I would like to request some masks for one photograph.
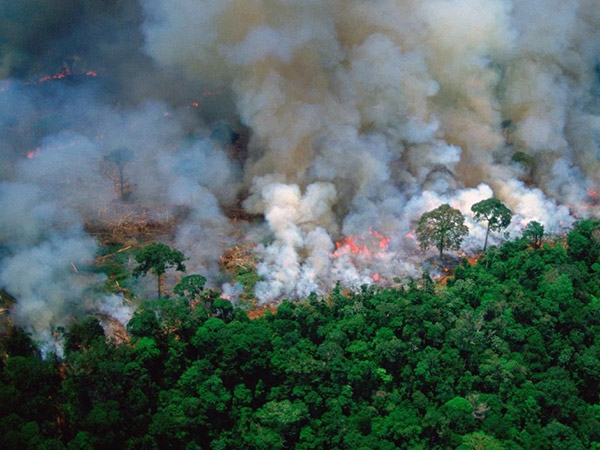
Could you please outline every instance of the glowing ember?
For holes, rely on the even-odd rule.
[[[376,282],[379,281],[380,277],[381,276],[377,273],[376,272],[373,276],[373,280]]]
[[[204,90],[201,95],[203,99],[204,98],[212,96],[216,96],[221,95],[222,91],[218,90],[214,91],[206,90]],[[200,106],[200,102],[198,101],[192,101],[188,106],[188,107],[199,108]]]
[[[68,69],[66,69],[54,75],[47,75],[39,79],[38,80],[39,83],[45,82],[51,80],[56,80],[71,76],[72,72]]]
[[[381,233],[370,228],[367,234],[356,236],[348,236],[335,243],[336,250],[331,255],[332,258],[337,258],[343,255],[350,254],[369,258],[372,257],[381,257],[383,252],[387,250],[391,239]]]
[[[39,156],[40,152],[40,147],[36,147],[36,148],[27,152],[26,157],[29,159],[33,159]]]
[[[91,70],[86,70],[85,72],[81,72],[73,73],[69,68],[65,68],[65,69],[56,74],[50,75],[46,75],[38,79],[36,83],[42,83],[53,80],[58,80],[73,76],[74,75],[84,75],[88,77],[96,77],[99,75],[95,71]],[[25,83],[28,84],[30,83]]]

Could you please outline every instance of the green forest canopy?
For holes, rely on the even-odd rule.
[[[365,285],[359,292],[345,293],[337,287],[327,298],[310,297],[295,304],[284,300],[275,313],[250,321],[245,312],[210,293],[195,309],[185,296],[144,302],[129,323],[130,343],[118,345],[106,338],[97,318],[89,317],[69,329],[65,336],[66,360],[41,360],[28,335],[17,328],[2,338],[4,355],[0,369],[0,448],[113,448],[308,449],[333,448],[347,449],[444,448],[477,449],[581,449],[598,448],[600,441],[600,221],[582,221],[568,234],[565,246],[544,244],[538,249],[522,238],[491,249],[473,266],[462,262],[444,287],[422,279],[389,290]]]

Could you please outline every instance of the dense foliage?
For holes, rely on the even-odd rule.
[[[493,198],[486,199],[472,205],[471,209],[474,214],[474,219],[479,222],[486,222],[487,225],[483,251],[487,249],[488,240],[490,231],[498,231],[508,227],[512,218],[512,213],[508,207],[498,199],[491,197]]]
[[[173,249],[162,243],[152,243],[137,252],[135,258],[138,265],[132,274],[135,276],[145,276],[149,271],[157,276],[157,291],[159,299],[162,295],[161,286],[161,277],[169,267],[174,267],[178,271],[185,272],[186,268],[184,263],[185,257],[179,250]]]
[[[445,249],[459,249],[463,239],[468,233],[468,227],[464,224],[465,219],[461,212],[447,204],[443,204],[438,207],[422,215],[419,220],[416,231],[418,240],[423,250],[434,245],[440,252],[440,259]]]
[[[461,263],[445,286],[435,284],[427,277],[389,290],[366,286],[358,293],[346,293],[337,287],[326,300],[314,296],[298,303],[283,302],[274,314],[254,320],[209,290],[199,303],[183,296],[144,303],[127,326],[132,338],[128,344],[117,345],[106,339],[97,319],[91,317],[71,327],[65,338],[66,360],[41,360],[25,333],[14,329],[2,342],[5,354],[0,373],[0,448],[116,448],[309,449],[332,448],[359,449],[428,448],[493,449],[596,449],[600,443],[600,223],[585,220],[577,225],[564,242],[535,248],[522,239],[490,250],[475,264]]]

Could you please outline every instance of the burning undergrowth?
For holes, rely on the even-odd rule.
[[[222,287],[232,299],[249,294],[221,258],[237,259],[230,249],[252,247],[252,264],[246,275],[258,303],[329,292],[339,280],[343,288],[355,288],[365,283],[388,283],[396,277],[419,276],[425,259],[432,255],[419,250],[413,231],[420,215],[446,202],[463,213],[470,231],[461,248],[469,254],[480,250],[486,228],[472,219],[471,204],[496,195],[515,213],[507,233],[514,238],[532,219],[542,223],[548,233],[561,233],[578,218],[597,215],[598,156],[600,152],[599,11],[594,0],[547,1],[515,0],[391,0],[378,2],[319,0],[298,3],[276,0],[209,0],[201,4],[160,0],[87,3],[9,0],[0,7],[0,190],[1,287],[17,299],[11,315],[41,339],[73,315],[102,310],[109,296],[98,293],[103,277],[86,271],[99,251],[96,238],[116,230],[114,239],[145,230],[185,252],[189,272],[204,274],[212,287]]]

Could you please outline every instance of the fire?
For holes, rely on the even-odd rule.
[[[388,248],[390,241],[391,243],[391,238],[388,237],[376,231],[373,231],[372,233],[374,237],[378,240],[378,245],[380,249],[380,250],[384,251]],[[372,230],[370,228],[369,232],[371,233]]]
[[[70,68],[66,68],[55,74],[43,76],[37,80],[37,83],[42,83],[53,80],[58,80],[73,76],[74,75],[84,75],[88,77],[98,77],[98,74],[94,71],[89,69],[82,72],[73,72]]]
[[[29,150],[26,154],[27,159],[33,159],[39,156],[40,152],[40,147],[36,147],[35,149],[31,150]]]
[[[379,281],[380,277],[381,276],[377,273],[374,273],[373,278],[373,279],[375,282]]]
[[[38,80],[39,83],[45,82],[51,80],[56,80],[65,78],[71,76],[72,74],[71,70],[67,68],[60,72],[56,74],[52,75],[47,75],[40,78]]]
[[[368,233],[363,235],[355,236],[348,236],[335,243],[335,250],[330,257],[335,258],[348,254],[357,255],[369,258],[374,257],[380,257],[387,249],[392,239],[377,231],[375,231],[371,228],[369,228]]]
[[[203,90],[201,95],[203,99],[207,97],[214,96],[218,96],[222,94],[221,90],[210,91],[212,90]],[[192,101],[188,106],[188,107],[199,108],[201,102],[197,101]]]
[[[361,254],[370,255],[370,251],[365,243],[361,243],[360,240],[363,237],[354,237],[346,237],[341,241],[335,243],[336,251],[333,256],[340,256],[341,254],[349,252],[353,254]],[[348,251],[342,251],[346,249]]]

